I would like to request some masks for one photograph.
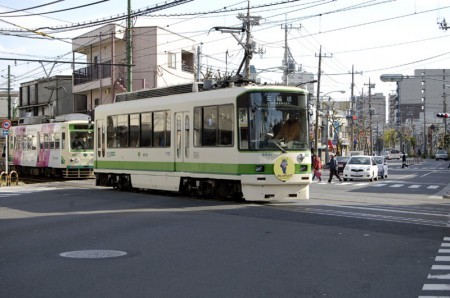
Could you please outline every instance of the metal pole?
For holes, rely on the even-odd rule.
[[[318,154],[318,137],[319,131],[318,124],[319,120],[320,100],[320,87],[321,67],[321,47],[320,45],[319,56],[318,72],[317,79],[317,89],[316,108],[315,127],[315,135],[314,144],[315,148],[314,152],[317,156]]]
[[[10,76],[11,78],[10,69],[10,65],[8,65],[8,74],[7,76],[8,84],[7,97],[8,95],[7,101],[8,105],[8,112],[7,114],[8,120],[11,120],[11,81]]]

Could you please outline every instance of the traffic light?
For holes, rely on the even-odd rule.
[[[436,117],[443,118],[449,118],[449,116],[450,114],[446,113],[438,113],[437,112]]]

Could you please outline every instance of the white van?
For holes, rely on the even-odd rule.
[[[396,159],[400,160],[401,158],[401,154],[399,150],[393,149],[392,150],[391,149],[387,158],[388,159]]]

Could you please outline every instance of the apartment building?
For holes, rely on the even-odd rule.
[[[72,39],[73,62],[76,66],[73,75],[74,111],[93,115],[93,111],[96,106],[114,102],[115,95],[122,93],[160,87],[191,83],[194,81],[195,41],[164,29],[156,26],[131,28],[131,44],[128,41],[126,28],[115,24],[109,24]],[[126,66],[131,59],[131,68]],[[130,70],[131,76],[127,75]]]

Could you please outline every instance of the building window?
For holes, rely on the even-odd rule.
[[[176,69],[176,54],[174,53],[170,53],[169,51],[168,56],[168,67]]]

